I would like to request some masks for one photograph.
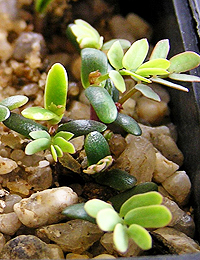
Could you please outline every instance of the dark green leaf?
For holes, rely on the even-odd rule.
[[[35,0],[35,8],[37,12],[42,13],[43,13],[52,0]]]

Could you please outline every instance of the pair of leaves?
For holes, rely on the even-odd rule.
[[[69,132],[59,131],[61,132],[57,133],[54,137],[51,137],[47,131],[46,131],[40,130],[42,131],[34,131],[29,134],[34,140],[29,143],[25,148],[25,152],[27,155],[31,155],[37,152],[45,150],[50,148],[52,155],[54,160],[57,161],[57,157],[61,157],[63,156],[63,152],[74,153],[75,149],[72,143],[68,142],[68,140],[72,138],[73,134]]]
[[[68,87],[68,78],[67,73],[64,67],[59,63],[55,63],[51,68],[48,73],[45,87],[44,100],[44,108],[40,107],[29,107],[25,109],[22,111],[22,115],[27,118],[35,120],[48,120],[50,124],[54,125],[55,124],[59,123],[62,118],[66,108],[67,93]]]

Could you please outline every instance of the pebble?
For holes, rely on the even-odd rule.
[[[14,204],[18,202],[22,199],[21,196],[20,196],[17,194],[7,194],[9,195],[5,196],[5,207],[3,211],[3,213],[8,213],[13,212],[13,208]]]
[[[185,171],[176,171],[176,172],[167,178],[162,184],[165,189],[174,199],[178,204],[179,205],[183,206],[187,204],[191,190],[191,183],[189,178]]]
[[[66,112],[65,113],[66,116],[72,119],[90,119],[90,107],[87,105],[75,100],[74,100],[70,103],[70,107],[68,107]]]
[[[64,252],[70,252],[80,254],[84,252],[85,251],[97,241],[98,241],[103,234],[103,232],[99,229],[97,225],[87,221],[79,219],[74,219],[76,220],[71,220],[65,223],[61,223],[47,226],[39,229],[39,232],[45,234],[48,238],[49,239],[60,246]]]
[[[18,167],[17,163],[13,160],[8,158],[5,158],[0,156],[0,175],[3,175],[9,173]]]
[[[21,224],[21,223],[18,218],[17,214],[13,212],[5,214],[0,214],[0,232],[7,235],[14,235],[16,231],[20,228]]]
[[[56,223],[63,219],[65,217],[61,213],[64,208],[72,204],[77,203],[78,199],[77,195],[71,188],[67,187],[62,187],[58,188],[47,189],[33,194],[28,198],[23,199],[18,203],[14,204],[14,210],[20,220],[25,226],[35,228],[45,225],[49,224]]]
[[[6,242],[6,240],[3,234],[1,232],[0,235],[0,252],[1,252]]]
[[[48,245],[42,241],[38,238],[32,235],[21,235],[12,239],[6,243],[0,255],[0,259],[14,259],[12,260],[19,259],[64,259],[63,255],[59,252],[58,251],[56,252],[52,245]]]

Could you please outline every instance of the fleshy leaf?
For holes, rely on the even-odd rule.
[[[176,73],[185,72],[195,68],[199,66],[200,64],[200,55],[199,55],[196,53],[191,51],[187,51],[178,54],[174,56],[170,59],[170,63],[171,63],[169,68],[168,71],[172,73]]]
[[[55,162],[57,162],[57,156],[58,158],[57,153],[57,152],[53,144],[52,146],[51,144],[50,148],[52,156]]]
[[[141,65],[138,69],[149,68],[149,69],[152,68],[167,69],[168,69],[170,65],[170,61],[166,60],[168,59],[163,59],[159,58],[158,59],[154,59],[146,62]]]
[[[150,87],[144,84],[136,84],[134,88],[141,92],[145,97],[152,99],[156,101],[160,101],[161,100],[157,93],[153,91]]]
[[[45,109],[41,107],[29,107],[25,109],[21,112],[24,117],[35,120],[50,120],[57,117],[57,115],[53,112],[47,109]]]
[[[127,51],[124,56],[122,61],[123,67],[127,69],[128,70],[134,70],[138,68],[143,62],[147,55],[149,49],[149,45],[147,39],[143,39],[135,41]]]
[[[159,76],[164,75],[169,75],[169,72],[167,70],[160,68],[162,69],[158,68],[144,68],[140,69],[140,67],[135,73],[144,77],[154,76],[161,75]]]
[[[200,82],[200,77],[193,75],[186,74],[174,73],[170,73],[168,77],[174,80],[188,82]]]
[[[28,97],[21,95],[14,95],[16,96],[12,96],[5,99],[0,102],[0,105],[6,106],[9,110],[12,110],[22,106],[28,102]]]
[[[125,39],[113,39],[103,44],[102,49],[103,50],[108,50],[110,49],[114,42],[119,41],[122,48],[123,49],[128,49],[131,45],[130,41],[129,41]]]
[[[128,229],[127,231],[129,238],[133,239],[136,244],[143,250],[149,250],[152,246],[152,240],[151,236],[147,230],[141,226],[136,224],[132,224]]]
[[[59,131],[54,137],[54,138],[59,137],[61,137],[65,139],[66,140],[72,139],[71,138],[75,135],[73,133],[65,131]]]
[[[167,58],[170,48],[169,40],[168,39],[164,39],[157,42],[157,43],[154,48],[151,54],[150,59],[151,60],[160,58],[164,58],[163,59]]]
[[[7,119],[10,115],[10,111],[6,106],[2,105],[0,105],[0,122],[1,122]]]
[[[113,234],[113,241],[116,248],[116,249],[122,253],[125,253],[127,251],[128,247],[129,238],[127,232],[127,227],[123,225],[120,223],[119,223],[115,226]]]
[[[124,54],[123,50],[119,41],[115,41],[109,50],[107,54],[108,58],[108,59],[110,63],[114,68],[118,70],[123,68],[122,61],[123,56]]]
[[[57,157],[62,157],[63,156],[63,152],[61,148],[57,145],[53,145],[56,151]]]
[[[120,92],[124,93],[126,89],[126,86],[123,78],[119,72],[115,70],[111,70],[109,73],[109,76],[110,78],[113,82],[115,86]]]
[[[74,153],[75,153],[75,149],[72,143],[71,143],[67,141],[62,137],[54,137],[53,139],[53,143],[54,145],[58,145],[62,150],[63,152]]]
[[[110,208],[108,209],[113,209],[112,205],[103,201],[99,199],[92,199],[90,200],[89,200],[85,203],[84,208],[85,210],[91,217],[96,218],[97,215],[100,210]]]
[[[147,83],[151,83],[151,80],[148,79],[133,72],[133,71],[122,69],[121,71],[120,69],[120,74],[123,75],[128,75],[132,77],[135,81],[142,81]]]
[[[117,212],[114,209],[108,208],[104,209],[103,209],[98,212],[96,217],[96,221],[100,229],[104,231],[113,231],[116,225],[116,224],[120,223],[124,222],[123,221],[119,216]]]
[[[51,138],[48,132],[44,130],[39,130],[37,131],[33,131],[28,134],[34,139],[45,138],[46,138],[50,140],[51,140]]]
[[[128,199],[121,207],[120,212],[120,216],[124,217],[129,211],[135,208],[146,206],[154,205],[158,205],[162,203],[163,198],[161,194],[157,192],[153,191],[141,194],[139,194],[135,195]]]
[[[124,218],[125,224],[129,225],[133,224],[137,224],[146,228],[158,228],[163,227],[169,224],[171,220],[172,216],[171,213],[165,206],[161,205],[151,205],[149,206],[139,207],[131,210],[126,214]]]
[[[90,48],[86,48],[81,51],[82,64],[81,65],[81,79],[83,87],[86,88],[93,84],[89,81],[89,76],[91,72],[93,72],[97,71],[102,75],[106,74],[107,73],[108,65],[108,61],[106,55],[101,51],[96,49]],[[100,83],[100,86],[104,86],[106,82],[104,81]]]
[[[34,153],[45,150],[49,148],[51,144],[51,141],[49,139],[45,138],[41,138],[30,142],[26,147],[25,150],[25,154],[30,155],[34,154]]]
[[[187,92],[190,91],[185,87],[180,85],[169,81],[161,78],[155,77],[154,76],[151,80],[154,82],[165,85],[166,86],[179,90]]]
[[[49,110],[54,113],[59,117],[57,118],[52,118],[51,123],[53,124],[57,124],[61,119],[65,111],[66,107],[66,103],[68,86],[68,78],[67,73],[64,67],[59,63],[55,63],[51,68],[48,73],[46,83],[44,97],[44,108]]]

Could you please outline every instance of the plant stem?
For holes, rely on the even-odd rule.
[[[123,95],[122,98],[119,99],[118,103],[122,104],[127,100],[135,93],[138,91],[133,87],[134,88],[132,88]]]

